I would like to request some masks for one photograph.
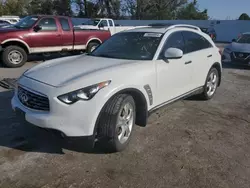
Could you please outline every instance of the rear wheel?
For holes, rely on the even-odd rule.
[[[4,49],[2,55],[2,61],[5,66],[11,68],[15,68],[23,66],[26,63],[27,59],[27,55],[26,51],[22,48],[18,46],[9,46],[5,48]]]
[[[205,84],[203,93],[201,95],[202,98],[206,100],[210,100],[215,94],[218,86],[219,78],[219,74],[217,69],[215,68],[211,68],[207,76],[206,82]]]
[[[125,94],[121,94],[114,97],[109,101],[105,107],[104,111],[102,112],[98,126],[98,137],[102,137],[99,142],[102,147],[107,151],[112,152],[117,152],[121,151],[125,149],[129,143],[135,123],[136,113],[135,103],[133,97],[129,95]]]
[[[94,49],[100,45],[100,43],[96,42],[90,42],[87,47],[86,51],[88,52],[86,53],[91,53]]]

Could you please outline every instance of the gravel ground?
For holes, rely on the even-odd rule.
[[[209,101],[198,101],[193,98],[177,102],[161,109],[150,116],[147,128],[136,127],[131,144],[124,152],[112,154],[104,154],[97,151],[93,153],[80,152],[70,147],[63,146],[62,141],[50,133],[32,126],[25,125],[17,120],[11,109],[10,100],[12,95],[10,91],[0,90],[0,187],[7,188],[34,188],[38,187],[47,188],[57,187],[76,188],[80,187],[85,188],[99,187],[104,188],[152,187],[197,188],[246,188],[250,187],[250,110],[250,70],[239,67],[224,66],[222,84],[213,99]],[[10,75],[17,76],[28,67],[33,65],[28,64],[21,69],[8,70]],[[0,75],[6,74],[6,69],[0,68]]]

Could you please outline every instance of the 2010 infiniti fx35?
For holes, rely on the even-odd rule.
[[[19,78],[17,87],[11,103],[14,110],[22,113],[26,121],[39,127],[58,130],[68,137],[87,137],[92,138],[93,143],[97,140],[110,151],[122,151],[128,145],[135,124],[146,126],[148,114],[154,110],[176,100],[195,94],[199,95],[207,100],[213,97],[221,81],[221,56],[218,49],[208,35],[204,33],[197,27],[190,25],[173,25],[168,27],[151,27],[139,28],[118,33],[114,35],[89,54],[56,59],[38,65],[28,70]]]

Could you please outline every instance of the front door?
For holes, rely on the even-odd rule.
[[[51,17],[45,17],[38,21],[39,22],[35,25],[38,25],[42,28],[40,30],[36,31],[34,30],[30,37],[29,36],[30,42],[31,52],[34,53],[44,52],[61,51],[62,49],[62,34],[60,30],[57,28],[59,28],[55,18]]]
[[[192,89],[191,84],[191,79],[192,67],[190,66],[190,62],[191,60],[189,56],[183,55],[183,57],[179,59],[175,59],[163,60],[163,56],[166,49],[171,48],[176,48],[180,49],[184,51],[184,41],[183,36],[181,32],[174,32],[168,37],[160,54],[158,60],[156,60],[157,81],[158,99],[159,99],[158,104],[160,104],[175,99],[188,92]]]

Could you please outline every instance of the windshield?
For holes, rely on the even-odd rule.
[[[250,34],[244,34],[241,36],[240,37],[237,41],[237,43],[250,43]]]
[[[34,23],[38,20],[38,16],[28,16],[22,19],[17,23],[14,25],[14,27],[19,28],[23,28],[27,29],[32,27]]]
[[[122,33],[118,33],[114,35],[97,48],[90,54],[89,55],[101,57],[115,58],[119,59],[140,60],[152,60],[154,56],[158,46],[162,38],[163,34],[159,33],[155,33],[135,32],[126,32]]]
[[[90,19],[92,20],[88,20],[88,21],[83,23],[83,25],[91,25],[95,26],[99,23],[100,19]]]

